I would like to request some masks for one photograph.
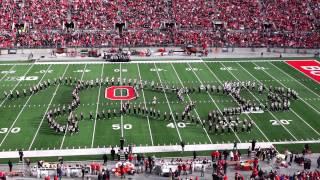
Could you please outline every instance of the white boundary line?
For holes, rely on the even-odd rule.
[[[207,136],[211,144],[213,144],[213,143],[206,129],[203,125],[203,122],[202,122],[200,117],[196,109],[196,108],[194,109],[196,114],[198,118],[198,122],[199,120],[201,124],[203,128],[202,128]],[[176,76],[178,79],[183,88],[185,87],[180,78],[175,68],[171,62],[171,65],[176,75]],[[188,93],[187,96],[190,102],[192,102],[190,97]]]
[[[185,63],[189,62],[194,63],[201,63],[202,61],[197,59],[191,60],[174,60],[167,59],[169,60],[134,60],[129,62],[125,62],[127,64],[137,64],[135,63],[144,64],[149,64],[158,63],[156,64],[163,63]],[[125,63],[123,62],[113,62],[95,61],[83,61],[79,62],[79,61],[77,62],[37,62],[34,64],[86,64],[84,63],[91,64],[120,64]],[[9,65],[8,63],[7,65]]]
[[[24,157],[32,158],[35,157],[44,157],[67,156],[72,156],[91,155],[95,155],[110,154],[111,147],[106,148],[97,148],[75,149],[53,150],[40,150],[24,151]],[[168,152],[181,152],[181,145],[172,145],[170,146],[141,146],[133,147],[133,153],[147,153]],[[234,145],[232,142],[228,144],[205,144],[185,145],[185,151],[198,151],[219,150],[232,150]],[[274,147],[274,145],[288,145],[293,144],[320,143],[320,140],[309,140],[305,141],[294,141],[272,142],[257,142],[256,147],[267,148]],[[4,151],[0,153],[0,159],[9,158],[18,158],[19,154],[15,151]],[[247,149],[253,144],[249,143],[238,143],[237,146],[238,149]]]
[[[211,100],[215,105],[220,113],[222,114],[222,112],[217,104],[208,91],[207,93]],[[193,67],[188,63],[187,63],[189,67],[189,69],[190,67],[192,71],[200,83],[202,86],[203,84],[201,80],[198,76],[193,69]],[[232,131],[237,139],[240,143],[242,142],[240,138],[238,136],[236,132],[233,132],[235,131],[231,128]]]
[[[6,77],[9,73],[6,73],[0,80],[0,82]],[[6,71],[10,71],[17,65],[13,65],[9,70],[3,70]],[[1,71],[2,71],[2,70],[1,69]]]
[[[168,60],[158,60],[154,61],[150,60],[134,60],[126,63],[129,63],[127,64],[142,63],[202,63],[203,61],[206,62],[210,63],[227,62],[278,62],[289,61],[286,59],[274,59],[266,60],[268,59],[257,60],[251,59],[253,60],[214,60],[216,58],[207,58],[212,60],[205,60],[207,59],[201,60],[183,60],[169,59],[168,57]],[[33,64],[37,65],[46,64],[91,64],[118,64],[123,62],[106,62],[101,60],[101,61],[92,61],[87,60],[89,61],[76,61],[72,62],[68,61],[64,62],[44,62],[38,61],[34,63],[8,63],[0,64],[0,66],[3,65],[29,65]],[[297,61],[309,61],[314,59],[306,59],[304,60],[294,60]]]
[[[25,72],[23,76],[26,76],[33,67],[35,65],[31,65],[29,69]],[[16,85],[10,90],[13,91],[14,91],[18,85],[23,81],[21,80],[19,81],[18,81]],[[0,106],[1,108],[4,103],[9,97],[8,95],[0,104]]]
[[[284,74],[285,74],[292,79],[297,82],[302,86],[311,92],[318,97],[320,97],[320,95],[315,92],[300,82],[294,78],[289,74],[284,71],[283,70],[272,63],[270,63],[271,65],[275,67]],[[304,74],[300,71],[298,69],[294,69],[296,70],[302,74],[306,76],[306,74]],[[320,82],[315,82],[318,83],[319,86],[320,84],[319,85]],[[290,66],[292,67],[291,64]],[[288,64],[287,62],[286,64]]]
[[[67,132],[68,127],[68,123],[67,122],[66,130],[63,137],[62,141],[60,145],[60,149],[62,149],[65,139]],[[88,64],[85,64],[82,75],[81,76],[80,82],[81,81],[83,80],[83,76],[84,76],[87,65]]]
[[[255,122],[248,113],[247,115],[246,113],[246,115],[254,124],[265,138],[266,140],[270,142],[270,141],[266,135],[265,134]],[[216,78],[221,85],[222,83],[221,81],[217,76],[206,63],[205,61],[204,63],[206,67],[211,73]],[[236,104],[240,104],[236,101],[234,101],[238,103]],[[232,97],[233,99],[235,98],[233,97]]]
[[[263,71],[267,74],[273,79],[283,86],[287,88],[289,87],[286,86],[281,82],[269,73],[263,69],[261,70]],[[320,112],[311,105],[298,95],[299,99],[303,100],[302,101],[316,112],[319,114],[320,114]],[[255,63],[252,63],[257,66],[259,66]]]
[[[60,83],[56,88],[50,101],[41,121],[33,138],[29,146],[28,150],[31,150],[33,144],[38,134],[41,127],[46,116],[46,114],[50,107],[54,98],[55,97],[58,90],[60,86]],[[64,77],[66,72],[67,72],[67,70],[69,66],[70,65],[67,65],[62,76]]]
[[[151,140],[152,146],[154,145],[152,134],[151,129],[149,117],[149,115],[147,115],[147,119],[149,131]],[[146,101],[144,91],[142,87],[141,91],[142,89],[142,92],[144,103],[145,108],[147,108],[146,105]],[[139,65],[138,63],[137,66],[139,78],[141,81],[141,75]]]
[[[95,133],[96,127],[97,115],[99,108],[99,104],[100,100],[101,90],[102,82],[100,82],[100,84],[98,96],[96,110],[95,118],[94,122],[93,133],[92,137],[91,148],[93,148],[94,143]],[[99,81],[102,79],[104,71],[104,63],[102,66],[102,69]]]
[[[299,140],[285,127],[279,120],[272,112],[268,111],[268,113],[283,127],[295,140]],[[247,89],[247,87],[244,88],[260,103],[262,102],[251,92],[251,91]],[[238,80],[236,81],[241,81],[229,70],[227,71],[236,79]],[[224,67],[226,67],[223,63],[219,63]],[[253,78],[254,78],[260,83],[262,83],[258,80],[253,76]],[[248,72],[252,77],[251,72],[250,74],[247,70],[246,72]]]
[[[291,112],[292,112],[302,121],[317,134],[320,136],[320,133],[317,131],[309,124],[300,116],[292,109],[294,108],[291,108]],[[275,79],[278,83],[285,87],[287,87],[282,83],[280,82],[271,75],[264,70],[262,70],[272,78]],[[262,83],[250,73],[242,66],[239,64],[242,68],[246,71],[259,82]],[[255,65],[257,66],[256,63]],[[282,124],[281,122],[280,124]]]
[[[181,143],[182,141],[183,143],[178,127],[175,119],[175,115],[173,114],[171,106],[166,93],[163,87],[163,92],[165,96],[168,106],[170,110],[170,114],[168,115],[170,116],[171,113],[172,118],[174,121],[175,126]],[[161,86],[164,87],[162,83],[162,80],[161,79],[158,71],[156,71],[158,77],[160,82]],[[157,70],[158,69],[155,63],[154,62],[154,66]]]
[[[19,118],[22,113],[30,100],[34,94],[30,95],[29,97],[23,106],[16,118],[9,129],[5,136],[2,140],[0,144],[0,148],[11,131],[16,122]],[[46,72],[39,81],[37,85],[39,85],[47,73],[49,69],[50,69],[52,65],[49,65],[46,71]]]

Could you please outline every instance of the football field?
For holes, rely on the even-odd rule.
[[[119,146],[119,139],[123,136],[127,145],[144,146],[173,145],[178,144],[182,141],[186,144],[218,144],[238,142],[242,143],[249,142],[254,139],[260,142],[282,143],[308,141],[320,142],[320,86],[317,82],[290,66],[285,61],[204,61],[177,61],[172,63],[155,61],[124,63],[97,63],[57,64],[53,63],[39,64],[34,63],[26,64],[0,64],[0,150],[3,151],[52,149],[91,148]],[[130,101],[131,107],[138,106],[156,109],[161,112],[160,118],[148,115],[135,114],[132,112],[110,117],[96,117],[97,113],[114,109],[118,110],[126,101],[106,99],[105,91],[108,86],[105,82],[95,87],[85,89],[80,92],[81,105],[74,112],[79,116],[82,111],[85,119],[79,121],[79,133],[57,133],[49,126],[45,114],[48,110],[69,105],[73,99],[71,93],[76,83],[69,84],[61,83],[50,87],[37,93],[24,97],[22,92],[39,83],[50,79],[52,84],[54,78],[65,77],[84,81],[110,78],[120,78],[121,83],[136,79],[154,83],[164,87],[166,86],[179,88],[186,87],[196,87],[196,92],[186,94],[183,101],[179,101],[176,94],[169,90],[154,91],[148,86],[138,91],[139,97]],[[198,87],[202,85],[221,85],[227,81],[249,81],[275,87],[291,88],[298,93],[298,99],[291,102],[290,111],[271,111],[267,110],[257,113],[243,113],[239,116],[241,121],[245,119],[254,123],[251,132],[235,131],[220,133],[209,130],[207,125],[202,126],[203,120],[207,120],[208,112],[214,110],[221,111],[227,107],[239,107],[238,103],[229,95],[202,90],[198,93]],[[193,122],[174,117],[171,121],[163,119],[163,113],[181,113],[187,104],[192,101],[196,104],[190,114],[197,119]],[[268,95],[244,88],[241,92],[241,96],[257,104],[265,103]],[[4,97],[4,91],[9,92],[11,91],[20,91],[20,98],[12,98]],[[67,114],[56,119],[61,124],[67,124]],[[120,90],[120,94],[116,91],[115,96],[120,96],[127,92]],[[153,97],[157,98],[156,104],[152,105]],[[94,114],[94,119],[89,118],[90,111]]]

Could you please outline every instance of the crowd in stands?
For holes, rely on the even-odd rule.
[[[177,46],[191,44],[200,46],[204,44],[220,47],[224,46],[247,47],[257,46],[268,47],[272,46],[285,47],[301,47],[305,48],[320,47],[320,34],[319,29],[320,7],[318,0],[294,0],[290,1],[284,0],[277,1],[273,0],[251,0],[235,1],[231,0],[221,1],[197,0],[174,0],[170,1],[160,0],[151,1],[143,0],[130,1],[130,0],[111,1],[97,0],[80,0],[42,1],[20,0],[14,1],[0,0],[0,48],[22,47],[44,47],[73,46],[77,47],[88,46],[116,46],[120,45],[133,46],[156,46],[173,45]]]

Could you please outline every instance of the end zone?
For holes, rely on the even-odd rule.
[[[320,64],[318,61],[314,60],[302,60],[304,61],[298,60],[288,60],[290,61],[285,61],[287,64],[299,71],[313,80],[319,84],[320,84]]]

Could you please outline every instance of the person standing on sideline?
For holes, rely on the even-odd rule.
[[[8,162],[9,170],[9,172],[13,172],[12,171],[13,164],[10,159]]]
[[[183,154],[184,150],[185,144],[182,140],[180,144],[181,145],[182,151]]]
[[[256,140],[254,140],[256,139],[252,140],[251,145],[252,143],[252,151],[254,151],[255,150]]]
[[[125,140],[122,136],[120,139],[120,149],[123,150]]]
[[[103,157],[103,161],[104,161],[103,165],[106,165],[108,160],[107,154],[104,154]]]
[[[19,153],[19,158],[20,162],[22,162],[24,154],[22,150],[20,148]]]
[[[195,160],[197,156],[196,151],[193,151],[193,159]]]
[[[319,158],[317,160],[317,168],[320,168],[320,155]]]
[[[115,155],[115,151],[113,147],[112,148],[110,154],[111,154],[112,162],[114,159]]]
[[[233,150],[237,150],[237,142],[235,141],[233,146]]]

